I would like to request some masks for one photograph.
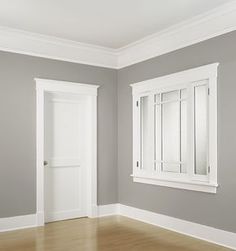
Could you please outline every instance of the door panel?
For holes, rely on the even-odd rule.
[[[84,102],[83,98],[59,94],[47,94],[45,98],[45,159],[49,163],[45,167],[45,218],[46,222],[80,217],[86,216],[86,170],[84,162],[83,152],[84,136],[83,132],[84,116]]]

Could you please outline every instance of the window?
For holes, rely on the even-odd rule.
[[[216,193],[217,183],[217,71],[218,63],[215,63],[162,77],[145,81],[131,85],[133,94],[133,178],[134,182],[138,182],[172,187],[205,192]]]

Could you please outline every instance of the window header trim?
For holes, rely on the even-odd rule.
[[[191,82],[207,79],[217,78],[217,70],[219,63],[212,63],[214,64],[210,64],[175,73],[159,77],[152,79],[150,79],[136,83],[129,85],[132,87],[132,91],[133,95],[143,94],[141,93],[148,92],[157,90],[159,91],[163,88],[173,87],[174,85],[178,85]]]

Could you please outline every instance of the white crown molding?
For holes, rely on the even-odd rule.
[[[148,59],[168,53],[175,50],[180,49],[193,44],[236,30],[236,0],[231,2],[223,5],[219,7],[181,23],[180,23],[162,31],[130,44],[117,50],[118,54],[118,67],[119,69]]]
[[[137,41],[119,49],[115,49],[87,44],[45,35],[33,33],[6,27],[0,27],[0,50],[53,59],[71,62],[97,66],[116,69],[120,69],[151,58],[159,56],[164,54],[217,36],[236,30],[236,0],[230,2],[196,17],[175,25],[162,31]]]
[[[73,41],[45,35],[28,32],[21,30],[14,29],[0,26],[0,50],[5,51],[47,58],[58,60],[91,65],[110,68],[117,68],[117,57],[116,53],[113,49],[87,44],[81,43]]]

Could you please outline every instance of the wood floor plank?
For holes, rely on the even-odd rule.
[[[73,220],[63,221],[47,224],[43,227],[0,233],[0,251],[214,251],[224,251],[231,250],[226,248],[203,241],[170,231],[154,226],[124,217],[120,216],[111,216],[107,217],[92,219],[84,218]]]

